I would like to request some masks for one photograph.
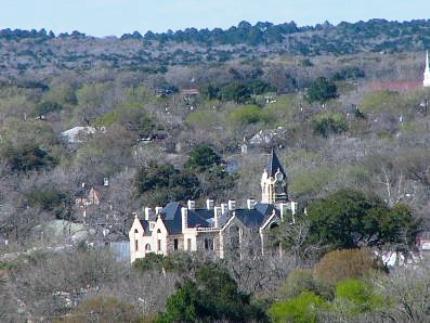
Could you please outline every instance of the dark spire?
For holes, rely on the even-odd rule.
[[[282,166],[276,153],[274,148],[272,148],[271,156],[266,167],[267,172],[269,176],[274,177],[278,170],[284,175],[284,178],[288,177]]]

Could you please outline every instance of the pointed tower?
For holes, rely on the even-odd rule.
[[[284,170],[274,149],[273,149],[269,160],[263,172],[261,181],[262,197],[261,202],[267,204],[274,204],[280,202],[288,202],[288,193],[287,174]]]
[[[424,73],[424,77],[423,86],[426,87],[430,87],[430,73],[429,58],[429,54],[427,50],[426,55],[426,64]]]

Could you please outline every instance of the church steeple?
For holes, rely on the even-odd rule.
[[[287,175],[284,170],[274,149],[273,147],[272,149],[271,156],[266,166],[266,169],[269,175],[273,177],[275,177],[276,174],[279,170],[283,175],[285,177],[287,177]]]
[[[273,204],[277,202],[288,201],[287,173],[280,162],[278,157],[274,149],[272,149],[271,155],[267,164],[263,172],[261,181],[262,195],[262,203],[269,204]]]
[[[426,55],[426,64],[424,73],[424,77],[423,86],[426,87],[430,87],[430,71],[429,58],[429,54],[427,50]]]

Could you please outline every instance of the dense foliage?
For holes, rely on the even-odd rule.
[[[239,291],[236,283],[227,272],[219,268],[212,266],[204,266],[197,271],[196,276],[196,282],[188,280],[178,289],[178,291],[167,300],[166,312],[161,315],[159,322],[196,321],[201,320],[205,321],[224,320],[236,322],[247,322],[251,320],[265,321],[265,315],[263,311],[250,303],[250,296],[244,294]]]
[[[332,81],[329,80],[324,77],[319,77],[312,83],[307,91],[307,98],[311,103],[317,101],[323,103],[338,96],[336,84]]]
[[[412,216],[411,210],[406,206],[402,205],[398,205],[390,209],[378,198],[373,196],[369,197],[362,193],[357,191],[347,190],[342,190],[311,204],[308,209],[308,218],[310,222],[310,240],[314,243],[321,243],[325,245],[330,245],[336,248],[351,248],[359,246],[373,246],[387,243],[408,245],[413,242],[416,232],[416,224]]]
[[[173,201],[185,201],[189,199],[196,199],[199,195],[199,180],[193,173],[186,171],[181,171],[177,169],[172,165],[168,165],[150,164],[149,166],[141,169],[137,172],[135,180],[135,185],[138,193],[143,195],[149,205],[164,205],[168,202]]]

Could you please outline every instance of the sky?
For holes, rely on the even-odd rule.
[[[428,19],[430,12],[430,0],[0,0],[0,28],[41,29],[52,30],[57,33],[77,30],[93,36],[102,36],[119,35],[132,32],[136,30],[143,34],[147,31],[162,32],[169,29],[176,30],[191,27],[212,29],[216,27],[227,28],[243,20],[253,23],[260,21],[269,21],[275,23],[280,23],[294,20],[299,25],[313,25],[327,20],[334,24],[343,21],[353,22],[375,18],[384,18],[390,20],[397,20]]]

